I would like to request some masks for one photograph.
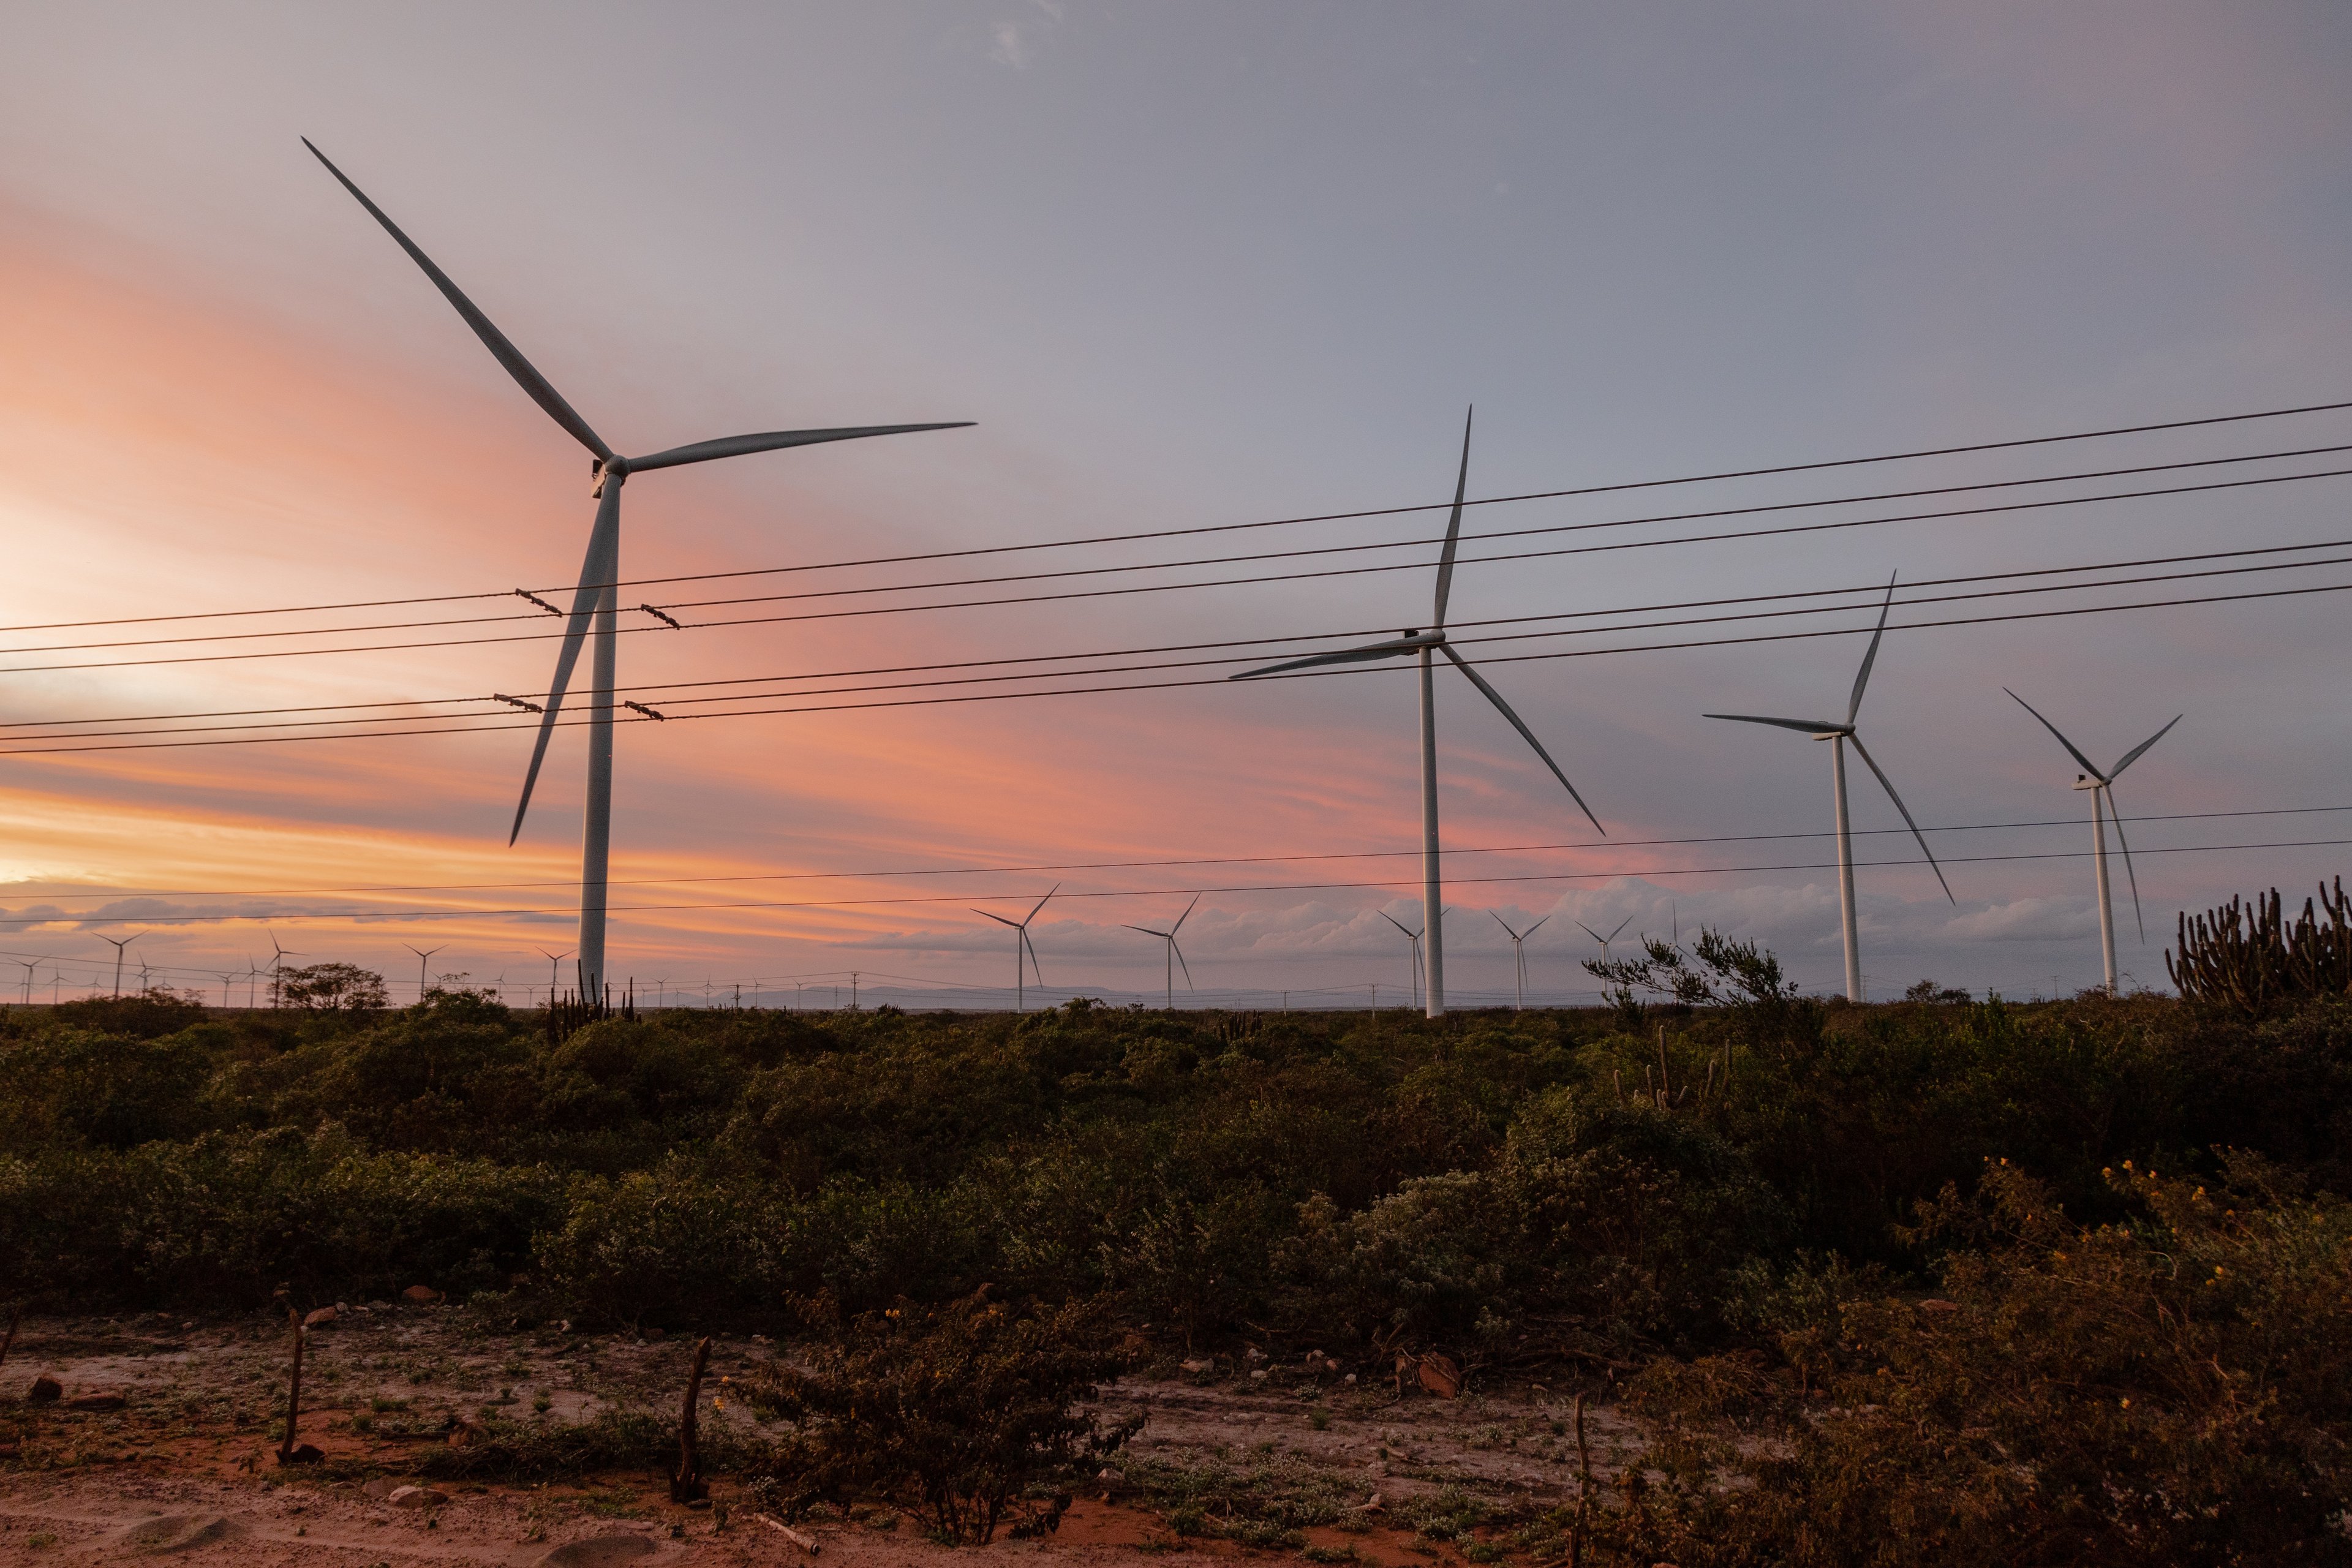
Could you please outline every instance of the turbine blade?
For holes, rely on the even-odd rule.
[[[1630,921],[1632,917],[1629,913],[1610,934],[1609,941],[1613,942]]]
[[[664,450],[647,457],[626,459],[630,471],[670,467],[789,447],[881,436],[971,426],[975,422],[965,421],[877,426],[843,427],[748,434],[695,443]]]
[[[604,489],[557,660],[509,836],[509,847],[517,841],[582,647],[599,599],[608,589],[616,559],[620,484],[607,484]]]
[[[1426,644],[1418,638],[1409,640],[1399,638],[1340,652],[1314,655],[1230,675],[1227,679],[1241,679],[1307,668],[1374,660],[1413,653]]]
[[[460,291],[452,280],[352,182],[306,137],[302,142],[381,225],[436,285],[513,379],[558,424],[602,460],[611,460],[616,455],[491,321]]]
[[[1033,909],[1031,915],[1019,923],[1025,929],[1028,924],[1058,890],[1058,883],[1049,889],[1048,894],[1042,898]]]
[[[1889,779],[1863,745],[1857,735],[1849,735],[1849,740],[1896,806],[1935,872],[1949,900],[1956,906],[1957,900],[1924,837]]]
[[[2106,775],[2110,781],[2136,761],[2176,725],[2184,715],[2177,715],[2175,719],[2124,756]]]
[[[1165,941],[1169,939],[1169,933],[1160,932],[1155,930],[1127,924],[1123,928],[1153,936],[1157,939]]]
[[[2114,821],[2126,869],[2127,880],[2132,895],[2139,939],[2144,943],[2146,939],[2144,920],[2126,836],[2124,831],[2121,813],[2110,784],[2105,786],[2110,816]]]
[[[1170,946],[1177,961],[1180,970],[1187,979],[1188,990],[1195,989],[1189,973],[1189,966],[1185,961],[1179,945],[1171,937]]]
[[[1891,605],[1895,577],[1891,574],[1881,615],[1852,690],[1846,723],[1850,726],[1856,721],[1860,703],[1878,650]]]
[[[1526,936],[1531,936],[1533,932],[1549,919],[1549,914],[1538,919],[1534,924],[1530,926],[1526,933],[1521,933],[1523,941]]]
[[[1384,910],[1377,911],[1402,933],[1407,935],[1410,941],[1417,942],[1419,939],[1418,934],[1408,930]]]
[[[1717,720],[1748,722],[1783,728],[1810,735],[1844,733],[1850,727],[1833,721],[1812,721],[1740,714],[1708,712],[1701,716]]]
[[[1568,791],[1598,831],[1605,837],[1607,833],[1584,800],[1533,732],[1502,697],[1450,644],[1440,644],[1441,650],[1480,690],[1522,736]]]
[[[1016,930],[1022,929],[1019,924],[1004,918],[988,911],[972,909],[971,912],[978,914]]]
[[[1197,891],[1184,912],[1181,915],[1169,934],[1171,941],[1197,905],[1203,894]]]
[[[1499,914],[1490,910],[1489,914],[1495,918],[1515,942],[1520,940],[1521,934],[1512,928],[1507,921],[1503,921]]]
[[[1042,974],[1042,969],[1037,961],[1033,943],[1030,939],[1025,927],[1021,929],[1020,941],[1028,956],[1033,973],[1036,982],[1042,989],[1045,984]]]
[[[1435,588],[1433,629],[1442,630],[1445,625],[1465,490],[1467,465],[1474,408],[1465,414],[1465,436],[1456,490],[1441,555]]]
[[[1605,939],[1591,927],[1579,921],[1573,921],[1572,923],[1576,923],[1598,942],[1601,942],[1605,946],[1609,939]]]
[[[2043,724],[2090,777],[2104,783],[2108,775],[2102,773],[2073,742],[2069,740],[2045,717],[2012,690],[2005,687],[2002,689]]]

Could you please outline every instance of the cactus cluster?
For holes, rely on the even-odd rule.
[[[2242,905],[2238,900],[2193,919],[2184,910],[2179,917],[2178,950],[2166,955],[2167,970],[2184,1000],[2219,1004],[2255,1016],[2291,997],[2352,992],[2352,904],[2338,876],[2332,887],[2322,883],[2316,900],[2307,899],[2301,917],[2290,926],[2284,919],[2281,895],[2275,889]]]

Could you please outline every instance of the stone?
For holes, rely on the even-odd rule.
[[[1925,1299],[1916,1303],[1918,1310],[1931,1315],[1939,1316],[1956,1313],[1959,1310],[1958,1305],[1951,1300],[1937,1299]]]
[[[325,1306],[312,1310],[302,1319],[301,1326],[306,1329],[322,1326],[334,1322],[340,1314],[337,1306]]]
[[[388,1497],[396,1484],[389,1479],[374,1478],[362,1484],[361,1489],[362,1496],[373,1500],[381,1500]]]
[[[1197,1374],[1213,1371],[1215,1363],[1213,1358],[1194,1358],[1182,1361],[1180,1364],[1181,1369],[1186,1373]]]
[[[534,1568],[608,1568],[651,1555],[657,1550],[653,1541],[642,1535],[617,1533],[578,1540],[554,1548],[538,1559]]]
[[[1459,1395],[1464,1377],[1459,1365],[1447,1356],[1433,1353],[1420,1357],[1416,1367],[1416,1378],[1421,1387],[1438,1397],[1450,1400]]]
[[[1249,1375],[1252,1381],[1266,1381],[1270,1375],[1268,1372],[1263,1369],[1251,1371]]]
[[[442,1292],[422,1284],[415,1284],[405,1289],[402,1293],[404,1300],[413,1304],[426,1305],[442,1300]]]
[[[126,1552],[142,1555],[159,1555],[191,1552],[232,1540],[243,1532],[236,1522],[222,1515],[163,1515],[135,1522],[113,1535],[113,1544]]]
[[[128,1403],[126,1396],[119,1391],[104,1390],[94,1390],[74,1395],[66,1402],[68,1408],[83,1411],[102,1411],[122,1409]]]
[[[26,1397],[27,1403],[36,1405],[53,1404],[62,1396],[63,1389],[60,1381],[51,1373],[44,1373],[35,1377]]]
[[[434,1489],[414,1485],[404,1485],[394,1489],[386,1494],[383,1500],[392,1507],[409,1509],[440,1506],[447,1501],[446,1495]]]

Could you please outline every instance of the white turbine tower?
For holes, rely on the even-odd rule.
[[[1465,491],[1471,426],[1467,416],[1456,491],[1438,565],[1431,628],[1406,630],[1397,637],[1344,651],[1311,656],[1236,674],[1229,679],[1243,679],[1304,668],[1412,656],[1418,658],[1420,676],[1420,736],[1423,839],[1423,923],[1428,933],[1426,1015],[1433,1019],[1445,1015],[1442,944],[1439,916],[1442,893],[1433,699],[1434,657],[1441,653],[1466,676],[1528,743],[1600,832],[1607,834],[1565,774],[1528,726],[1496,690],[1447,640],[1445,623]]]
[[[1028,933],[1029,925],[1058,889],[1057,883],[1033,909],[1028,916],[1016,922],[1001,916],[975,909],[971,911],[1013,929],[1016,933],[1016,1011],[1025,1011],[1025,994],[1023,959],[1025,952],[1030,966],[1035,971],[1039,984],[1043,990],[1042,968],[1037,965],[1034,947]]]
[[[1600,944],[1603,963],[1609,961],[1611,945],[1630,921],[1633,916],[1628,915],[1605,937],[1580,921],[1574,921]]]
[[[428,984],[426,965],[431,956],[446,948],[446,943],[430,950],[418,950],[411,944],[403,943],[404,947],[420,958],[419,1003],[423,1003]]]
[[[1843,722],[1720,713],[1705,714],[1708,718],[1762,724],[1797,731],[1832,742],[1835,834],[1838,862],[1846,991],[1850,1002],[1864,1001],[1859,952],[1844,750],[1849,742],[1879,782],[1910,829],[1950,901],[1957,903],[1926,841],[1892,784],[1859,740],[1857,725],[1858,711],[1891,607],[1895,579],[1891,576],[1879,619],[1852,689],[1846,718]]]
[[[2145,927],[2122,817],[2113,795],[2113,781],[2181,721],[2180,714],[2122,757],[2113,767],[2103,773],[2047,719],[2015,692],[2003,689],[2056,738],[2084,771],[2072,787],[2091,794],[2095,833],[2095,863],[2105,989],[2112,995],[2117,989],[2119,978],[2115,942],[2105,816],[2112,816],[2125,860],[2140,940],[2145,942]]]
[[[579,655],[593,624],[594,637],[589,709],[588,776],[583,826],[579,972],[583,1000],[602,995],[604,970],[620,550],[620,492],[631,473],[802,446],[893,434],[957,427],[965,422],[763,432],[708,440],[628,458],[613,450],[436,265],[307,138],[304,144],[425,273],[510,376],[562,428],[590,451],[598,507],[509,837],[510,846],[518,837]]]
[[[1192,901],[1168,931],[1163,931],[1129,924],[1125,928],[1159,938],[1166,944],[1167,973],[1167,1008],[1172,1012],[1172,980],[1176,966],[1183,965],[1189,990],[1194,989],[1189,974],[1189,965],[1184,963],[1177,940],[1177,934],[1202,895],[1196,892]]]
[[[1491,914],[1509,935],[1514,946],[1515,963],[1515,1011],[1523,1010],[1526,971],[1523,947],[1524,942],[1549,919],[1549,915],[1540,918],[1523,932],[1516,930],[1496,912],[1490,910]]]

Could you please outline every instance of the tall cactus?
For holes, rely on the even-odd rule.
[[[2352,993],[2352,903],[2338,876],[2332,886],[2322,884],[2316,900],[2307,900],[2300,918],[2290,926],[2284,919],[2282,897],[2275,889],[2242,905],[2239,900],[2193,919],[2185,910],[2179,915],[2178,952],[2165,954],[2168,972],[2184,999],[2230,1006],[2255,1016],[2294,996]]]

